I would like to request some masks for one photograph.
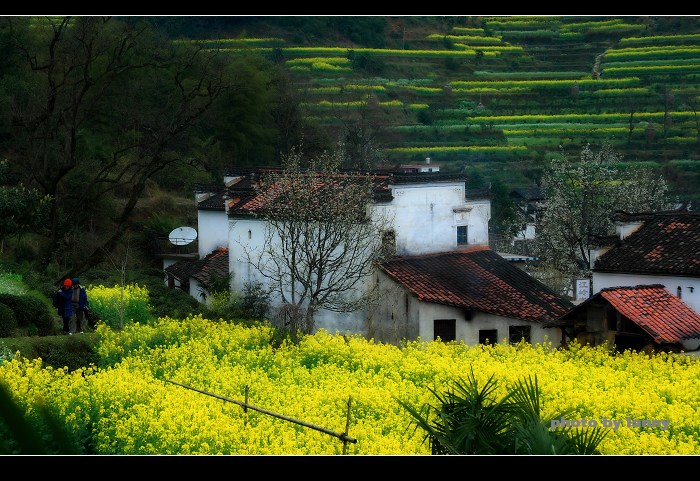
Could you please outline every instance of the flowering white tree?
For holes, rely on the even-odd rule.
[[[612,217],[615,211],[638,212],[650,212],[669,209],[668,186],[663,177],[655,175],[650,169],[626,170],[618,168],[622,156],[614,151],[609,143],[604,143],[598,152],[594,152],[589,145],[583,147],[578,159],[570,159],[565,156],[552,160],[542,179],[542,188],[545,200],[543,214],[536,228],[537,252],[547,266],[566,276],[587,276],[589,272],[589,257],[588,246],[590,237],[610,235],[615,233]]]
[[[382,231],[387,228],[387,220],[373,213],[370,207],[374,198],[372,176],[368,174],[343,172],[339,169],[344,159],[344,150],[341,144],[336,150],[324,153],[313,159],[308,167],[302,167],[302,149],[295,149],[285,158],[283,171],[266,175],[259,183],[257,188],[264,205],[257,215],[266,221],[266,229],[261,256],[249,256],[250,261],[264,277],[282,300],[281,316],[293,331],[312,332],[314,328],[314,316],[321,308],[338,312],[351,312],[366,306],[373,300],[366,281],[382,251]]]

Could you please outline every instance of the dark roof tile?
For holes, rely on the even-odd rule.
[[[210,253],[202,259],[194,261],[179,261],[165,268],[166,272],[183,281],[187,281],[191,277],[200,282],[203,286],[208,287],[213,278],[220,278],[228,275],[229,267],[229,253],[228,248],[219,248]]]
[[[417,256],[397,257],[379,264],[381,269],[415,295],[421,301],[441,304],[519,319],[544,322],[554,320],[571,308],[572,303],[558,296],[546,286],[515,266],[487,247],[483,246],[475,246],[467,249],[442,253]]]
[[[652,215],[647,213],[642,225],[619,244],[600,256],[595,263],[594,270],[601,272],[619,272],[653,274],[700,276],[700,214],[689,212],[675,212]]]

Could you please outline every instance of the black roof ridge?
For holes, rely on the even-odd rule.
[[[665,285],[657,283],[651,284],[640,284],[633,286],[610,286],[602,289],[598,292],[617,290],[630,290],[634,289],[653,288],[661,288],[666,289]]]

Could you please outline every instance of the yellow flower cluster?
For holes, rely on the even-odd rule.
[[[554,349],[550,343],[478,346],[417,340],[398,346],[382,344],[356,336],[334,335],[322,330],[295,343],[287,342],[272,348],[273,328],[263,325],[248,327],[191,316],[183,320],[161,318],[149,325],[131,324],[118,331],[98,325],[100,366],[75,372],[41,367],[41,360],[12,359],[0,365],[0,377],[31,416],[38,403],[47,403],[59,413],[76,436],[92,439],[98,454],[343,454],[343,441],[334,434],[344,434],[349,411],[348,436],[356,441],[346,443],[347,455],[426,455],[431,452],[398,399],[417,407],[437,402],[430,391],[443,392],[472,370],[482,386],[492,374],[498,382],[497,398],[506,393],[509,385],[525,377],[536,375],[542,392],[543,422],[558,412],[572,408],[571,420],[618,421],[618,428],[610,431],[599,447],[603,454],[700,454],[700,361],[666,354],[651,357],[630,352],[615,355],[604,349],[573,345],[567,350]],[[642,421],[656,420],[657,425],[642,425]]]
[[[89,293],[90,307],[98,316],[101,322],[105,323],[114,328],[121,328],[124,324],[134,322],[147,323],[150,317],[149,293],[146,287],[134,284],[116,285],[112,287],[106,287],[102,285],[91,285],[87,287]]]

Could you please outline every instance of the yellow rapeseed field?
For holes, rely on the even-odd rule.
[[[386,454],[429,455],[429,449],[398,399],[419,406],[436,401],[429,389],[447,390],[454,379],[464,379],[472,369],[481,384],[494,374],[503,393],[516,380],[536,375],[541,389],[545,420],[555,429],[562,422],[604,426],[610,431],[599,447],[603,454],[700,454],[700,363],[696,359],[663,355],[651,357],[630,352],[613,355],[604,349],[575,346],[567,350],[554,349],[549,345],[499,345],[470,347],[463,344],[416,341],[397,347],[353,336],[333,335],[322,330],[295,343],[271,347],[273,330],[268,326],[247,327],[193,316],[183,320],[161,318],[149,325],[134,323],[117,330],[98,324],[100,365],[75,371],[42,367],[41,360],[11,359],[0,365],[0,377],[31,416],[40,401],[57,411],[77,437],[92,438],[98,454],[343,454],[343,441],[335,436],[270,414],[277,414],[337,433],[344,433],[355,441],[346,444],[347,455],[375,455]],[[573,407],[571,419],[547,419],[547,415]],[[265,411],[243,408],[240,403],[246,402]]]

